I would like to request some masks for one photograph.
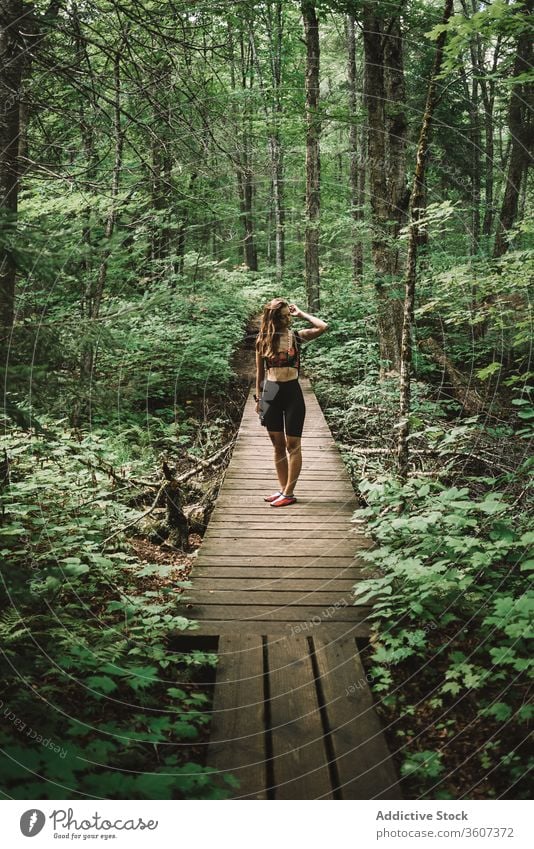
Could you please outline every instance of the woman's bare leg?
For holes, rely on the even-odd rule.
[[[274,447],[274,453],[275,467],[280,486],[280,491],[285,492],[284,488],[287,484],[288,476],[288,461],[286,453],[286,441],[284,432],[274,432],[268,431],[269,435]]]
[[[301,471],[302,464],[301,441],[301,437],[286,436],[286,444],[289,458],[288,467],[288,471],[286,488],[282,490],[286,495],[292,495]]]

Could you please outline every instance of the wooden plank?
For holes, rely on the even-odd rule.
[[[364,540],[369,538],[362,532],[361,525],[351,522],[349,517],[342,518],[338,517],[329,518],[318,515],[295,516],[300,520],[295,522],[291,517],[296,514],[286,509],[261,515],[242,516],[240,521],[236,516],[228,517],[225,522],[219,516],[208,524],[207,531],[226,530],[230,531],[244,528],[261,533],[272,535],[273,529],[303,531],[312,530],[330,530],[341,535],[345,534],[356,535]]]
[[[343,576],[349,576],[348,581],[354,573],[352,566],[335,568],[307,567],[304,572],[299,569],[289,569],[266,567],[258,567],[253,570],[249,567],[212,565],[196,567],[192,575],[194,581],[203,579],[214,580],[221,578],[229,581],[239,577],[246,580],[257,579],[295,580],[305,580],[321,582],[325,580],[335,580]]]
[[[197,557],[194,562],[194,568],[213,565],[218,567],[229,566],[238,566],[242,568],[258,569],[262,567],[284,569],[290,569],[293,573],[310,568],[339,569],[353,566],[361,568],[365,562],[352,556],[341,556],[333,554],[327,554],[320,557],[301,555],[290,555],[284,556],[283,560],[278,556],[273,556],[257,554],[249,556],[215,554],[210,556],[205,554]]]
[[[310,528],[294,528],[288,527],[275,529],[281,531],[281,536],[286,540],[312,539],[317,540],[333,539],[335,540],[355,538],[357,532],[350,529],[341,530],[324,527],[315,526]],[[210,526],[203,539],[254,539],[261,540],[262,538],[269,539],[265,534],[274,529],[263,526],[260,530],[247,527],[228,529],[224,529]]]
[[[402,799],[391,758],[373,702],[365,674],[354,639],[343,638],[336,641],[325,641],[321,635],[314,635],[313,639],[316,659],[321,679],[330,736],[332,741],[342,796],[346,799]]]
[[[186,633],[196,636],[210,636],[226,634],[244,634],[277,635],[280,639],[289,635],[292,630],[299,634],[314,634],[319,633],[329,640],[334,640],[349,636],[362,639],[368,638],[370,634],[370,622],[349,622],[334,623],[327,621],[315,624],[306,622],[294,622],[290,623],[279,621],[252,620],[244,622],[237,622],[230,620],[195,620],[191,618],[191,625]],[[184,632],[180,629],[174,632],[170,631],[170,635],[183,636]]]
[[[299,637],[283,640],[275,640],[267,636],[269,697],[275,790],[275,799],[308,799],[333,798],[327,754],[324,743],[322,723],[312,666],[306,638]]]
[[[275,610],[291,607],[311,607],[316,608],[316,613],[331,605],[340,604],[350,606],[355,599],[350,589],[340,593],[338,590],[307,590],[297,589],[292,591],[282,588],[275,590],[266,587],[259,593],[251,594],[250,590],[231,587],[206,589],[194,587],[185,591],[181,599],[190,604],[199,605],[216,604],[220,605],[245,606],[255,605],[262,606],[268,606]]]
[[[263,643],[260,635],[235,633],[223,635],[219,639],[217,672],[207,764],[220,774],[231,773],[240,781],[240,788],[235,791],[234,798],[267,799],[267,792],[264,686],[263,677]]]
[[[286,540],[275,538],[270,538],[251,540],[236,540],[230,539],[224,540],[207,538],[202,544],[203,554],[208,555],[258,555],[265,554],[282,557],[293,555],[307,556],[316,558],[330,555],[349,556],[354,552],[355,547],[354,542],[344,539],[338,540],[319,540],[315,542],[311,540]]]
[[[274,458],[259,452],[245,457],[236,456],[232,458],[233,468],[237,472],[244,470],[255,470],[262,478],[268,473],[274,473],[276,468]],[[314,471],[319,471],[331,473],[344,474],[348,477],[348,472],[346,467],[339,456],[319,454],[309,452],[306,456],[307,466],[303,460],[303,465],[309,475]],[[304,459],[305,454],[305,448],[302,448],[302,455]]]
[[[342,497],[338,494],[323,493],[315,495],[309,494],[299,497],[297,503],[283,508],[273,508],[263,501],[264,492],[244,494],[226,492],[223,488],[220,493],[217,502],[219,507],[223,509],[228,507],[235,509],[256,508],[266,510],[270,515],[274,515],[273,509],[282,509],[286,512],[306,514],[306,508],[319,508],[319,512],[328,513],[328,509],[351,506],[354,511],[358,506],[353,496]]]
[[[225,474],[225,482],[237,483],[250,480],[252,478],[260,480],[262,487],[267,485],[271,482],[278,483],[274,465],[269,466],[267,474],[260,473],[257,464],[253,464],[253,472],[247,468],[235,467],[235,471]],[[330,482],[342,480],[340,470],[330,469],[317,469],[313,468],[306,471],[302,471],[299,480],[299,484],[302,482],[318,484],[320,485],[324,482]]]
[[[331,481],[303,481],[299,480],[295,492],[298,501],[304,495],[308,497],[312,496],[316,496],[320,499],[326,494],[330,495],[337,494],[339,497],[349,499],[355,497],[352,488],[338,478]],[[223,486],[221,490],[224,494],[236,492],[246,494],[251,493],[255,493],[259,495],[263,498],[263,490],[265,487],[265,481],[261,479],[248,478],[242,481],[238,480],[228,479]],[[271,484],[268,489],[275,484]]]
[[[367,617],[371,609],[367,606],[348,606],[320,605],[316,606],[304,605],[254,604],[235,605],[210,603],[190,604],[185,602],[180,605],[180,609],[187,618],[202,620],[221,620],[234,621],[236,631],[245,622],[251,621],[276,622],[285,622],[288,626],[298,622],[305,624],[310,630],[317,624],[323,621],[332,622],[363,622]]]
[[[341,579],[334,575],[330,578],[327,576],[323,578],[312,577],[302,578],[271,576],[264,578],[257,576],[252,578],[249,572],[246,577],[230,577],[226,574],[222,577],[194,575],[194,585],[195,591],[204,590],[225,590],[229,592],[233,592],[233,585],[242,592],[291,591],[309,592],[324,590],[340,593],[351,590],[354,584],[353,579]],[[185,593],[192,592],[186,589]]]
[[[224,508],[218,503],[212,514],[212,519],[216,520],[226,518],[250,519],[256,517],[263,519],[267,516],[280,518],[291,517],[291,522],[308,521],[316,518],[321,521],[325,521],[333,519],[350,521],[357,504],[349,502],[343,502],[336,504],[303,504],[299,502],[298,509],[279,511],[275,514],[269,504],[263,501],[263,495],[251,505],[236,506],[233,500]]]

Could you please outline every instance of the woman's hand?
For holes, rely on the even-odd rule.
[[[259,414],[260,410],[260,401],[256,402],[255,410],[256,414],[260,415]]]
[[[291,315],[295,317],[302,317],[303,314],[302,311],[296,304],[290,304],[288,308]]]

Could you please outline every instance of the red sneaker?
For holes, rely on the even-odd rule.
[[[279,491],[278,492],[273,494],[269,496],[264,497],[264,501],[267,502],[272,502],[279,498],[282,494],[282,493],[283,492]]]
[[[281,494],[277,499],[271,502],[271,507],[279,507],[288,506],[297,502],[296,496],[292,495],[287,495]]]

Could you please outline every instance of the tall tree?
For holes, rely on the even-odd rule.
[[[319,238],[320,232],[320,145],[321,123],[319,112],[319,81],[320,59],[319,26],[315,3],[311,0],[303,0],[301,6],[306,47],[306,79],[305,83],[306,101],[306,213],[305,236],[305,269],[308,307],[312,312],[320,310]]]
[[[404,110],[405,98],[403,63],[403,42],[399,17],[401,12],[402,2],[393,10],[391,17],[385,18],[382,6],[374,2],[364,2],[362,15],[365,59],[365,102],[368,119],[368,153],[369,187],[372,216],[372,250],[374,267],[380,352],[383,365],[398,371],[400,364],[400,348],[402,329],[402,302],[400,296],[392,289],[399,266],[397,235],[406,213],[408,198],[405,182],[405,155],[407,127]]]
[[[522,181],[527,168],[533,163],[534,92],[531,76],[534,63],[534,51],[532,35],[534,24],[533,18],[534,0],[525,0],[515,14],[521,19],[521,26],[517,39],[516,51],[511,81],[512,85],[508,111],[508,123],[510,134],[510,149],[504,194],[497,227],[493,254],[495,258],[502,256],[508,249],[507,235],[516,221]]]
[[[0,215],[2,220],[10,229],[16,227],[21,171],[20,153],[26,154],[26,137],[27,103],[22,98],[23,75],[28,76],[30,71],[30,55],[34,55],[41,41],[45,37],[49,23],[58,15],[59,0],[52,0],[44,14],[37,18],[33,5],[27,5],[21,0],[2,0],[0,7]],[[0,245],[0,327],[10,329],[14,323],[16,266],[14,255],[3,241]]]
[[[281,134],[281,128],[283,115],[282,92],[282,75],[284,22],[282,0],[269,0],[264,6],[265,35],[268,57],[268,62],[262,62],[258,46],[259,36],[251,20],[250,25],[250,40],[254,53],[254,59],[257,70],[267,128],[270,159],[271,194],[272,212],[274,220],[275,248],[275,264],[277,281],[282,279],[285,260],[285,219],[284,196],[284,153]]]
[[[253,51],[249,36],[250,22],[248,28],[241,19],[235,33],[232,22],[229,22],[230,73],[232,89],[237,97],[238,91],[242,108],[236,112],[240,126],[238,132],[238,149],[235,156],[237,185],[241,219],[243,226],[243,245],[244,261],[249,270],[256,271],[258,267],[253,204],[255,190],[253,166],[252,131],[252,106],[249,93],[253,86]]]
[[[281,89],[282,83],[283,31],[283,21],[282,0],[275,0],[274,3],[268,3],[268,11],[270,18],[269,32],[273,90],[273,105],[272,124],[269,135],[269,140],[271,157],[273,201],[275,224],[275,258],[276,274],[278,281],[282,278],[285,261],[285,225],[283,148],[281,138],[281,125],[283,108]]]
[[[424,212],[425,194],[425,171],[433,116],[440,95],[437,80],[442,65],[444,48],[447,36],[446,26],[453,12],[453,0],[445,0],[442,26],[437,39],[433,70],[430,79],[421,129],[417,149],[415,170],[409,206],[409,225],[408,248],[405,279],[405,294],[403,314],[402,341],[400,367],[400,415],[397,450],[398,470],[401,479],[405,479],[408,471],[409,451],[408,441],[410,426],[409,420],[411,392],[412,334],[416,283],[419,222]]]
[[[20,125],[20,111],[19,104],[21,89],[24,51],[23,35],[25,11],[22,0],[4,0],[0,6],[0,211],[3,226],[15,227],[18,205],[19,175],[19,158],[18,154]],[[4,330],[13,326],[15,305],[15,287],[16,267],[13,255],[3,240],[0,246],[0,324]]]
[[[363,244],[359,227],[363,218],[362,181],[364,188],[365,177],[363,149],[363,143],[357,121],[358,91],[358,80],[356,54],[356,39],[355,16],[350,12],[346,17],[347,61],[348,92],[349,98],[349,174],[351,213],[354,224],[352,239],[352,258],[353,280],[355,284],[361,283],[363,271]]]

